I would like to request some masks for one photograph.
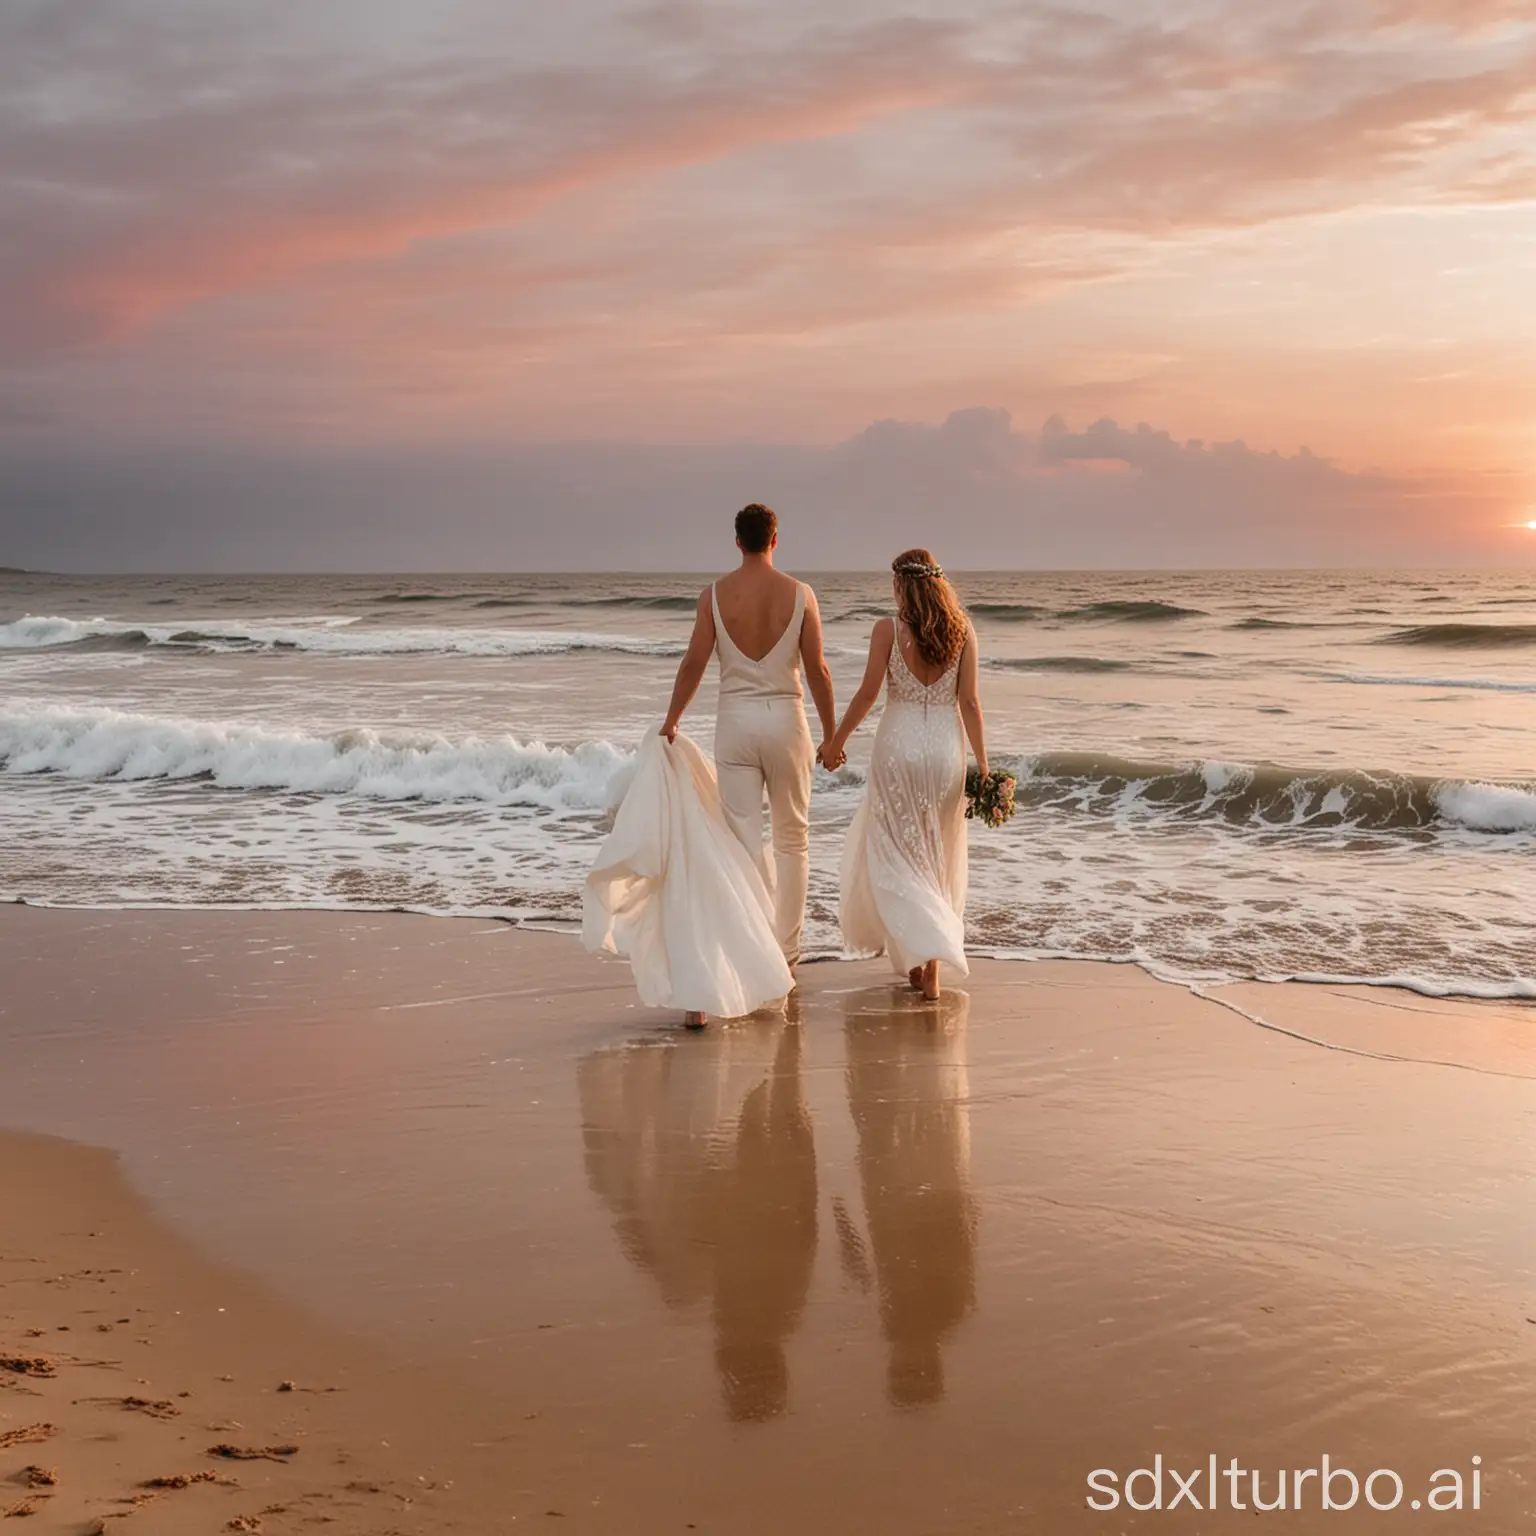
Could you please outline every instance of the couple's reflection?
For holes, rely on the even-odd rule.
[[[621,1244],[631,1261],[655,1276],[667,1305],[681,1309],[707,1302],[713,1314],[716,1362],[728,1415],[738,1421],[766,1420],[783,1412],[789,1396],[785,1344],[799,1322],[811,1280],[817,1237],[817,1184],[813,1133],[804,1102],[799,1023],[781,1018],[771,1022],[754,1019],[712,1029],[702,1037],[673,1042],[652,1041],[588,1057],[579,1067],[588,1181],[613,1212]]]
[[[845,1269],[858,1282],[872,1270],[887,1354],[887,1396],[898,1407],[938,1401],[944,1390],[942,1346],[974,1308],[977,1219],[971,1188],[966,1032],[969,998],[961,992],[947,993],[937,1006],[892,1010],[889,989],[873,989],[847,997],[844,1003],[848,1101],[858,1135],[857,1160],[872,1264],[865,1261],[853,1223],[841,1209],[837,1212]]]
[[[656,1039],[591,1055],[578,1068],[590,1186],[612,1212],[621,1245],[632,1262],[655,1277],[667,1305],[682,1310],[707,1305],[713,1318],[716,1363],[727,1414],[736,1421],[769,1420],[786,1410],[789,1390],[786,1345],[805,1312],[817,1245],[818,1184],[815,1143],[805,1098],[802,1030],[795,998],[789,1016],[717,1026],[701,1037]],[[857,1164],[869,1244],[840,1200],[833,1205],[846,1272],[878,1290],[889,1399],[902,1407],[936,1400],[943,1392],[942,1344],[974,1306],[976,1218],[970,1188],[965,1056],[966,996],[951,992],[938,1007],[920,1006],[880,986],[842,998],[849,1104],[858,1137]]]

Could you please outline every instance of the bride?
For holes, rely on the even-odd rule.
[[[963,918],[967,881],[965,740],[967,736],[983,778],[989,771],[979,696],[977,636],[953,588],[928,550],[917,547],[898,556],[892,565],[896,616],[875,623],[864,678],[821,759],[831,769],[846,761],[846,744],[886,688],[887,700],[876,734],[865,796],[848,834],[841,875],[841,918],[845,941],[856,951],[885,953],[927,1000],[940,996],[940,964],[967,976]]]

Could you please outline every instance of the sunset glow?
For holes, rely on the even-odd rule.
[[[26,462],[0,489],[31,496],[61,454],[184,451],[257,457],[411,451],[448,466],[462,450],[596,443],[642,450],[641,504],[660,512],[706,460],[725,483],[777,484],[753,444],[881,462],[865,500],[911,482],[900,455],[919,451],[944,486],[1017,479],[1020,494],[1066,527],[1076,498],[1124,496],[1153,521],[1189,496],[1141,482],[1195,474],[1212,509],[1245,503],[1273,453],[1327,497],[1298,491],[1329,529],[1347,502],[1353,537],[1285,558],[1490,562],[1531,556],[1510,531],[1532,496],[1536,430],[1536,17],[1514,0],[1353,0],[1296,9],[1213,0],[1001,8],[970,0],[688,3],[334,3],[312,7],[22,0],[0,16],[0,116],[8,174],[0,193],[0,445]],[[1089,430],[1141,445],[1098,460],[1126,471],[1116,492],[1064,443]],[[555,464],[533,475],[550,510],[579,501]],[[951,415],[1008,422],[1005,434],[941,433]],[[1193,526],[1168,547],[1175,564],[1212,548]]]

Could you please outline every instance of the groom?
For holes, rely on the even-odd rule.
[[[791,968],[798,962],[807,892],[810,790],[815,757],[804,707],[802,672],[820,719],[824,744],[835,734],[836,722],[831,676],[825,659],[819,610],[811,588],[774,569],[778,519],[772,510],[754,502],[736,515],[735,530],[741,565],[700,594],[691,641],[680,665],[662,734],[672,741],[715,653],[721,658],[715,758],[726,819],[775,892],[775,934]],[[765,791],[768,800],[775,869],[770,870],[764,850],[763,821]]]

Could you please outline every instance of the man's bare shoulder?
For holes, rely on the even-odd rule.
[[[801,584],[793,577],[783,572],[770,568],[756,571],[739,569],[722,576],[714,584],[715,589],[722,598],[730,598],[740,594],[746,601],[761,601],[765,596],[775,601],[781,597],[791,597]]]

